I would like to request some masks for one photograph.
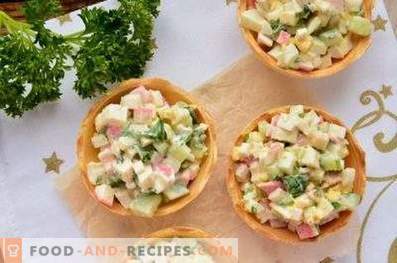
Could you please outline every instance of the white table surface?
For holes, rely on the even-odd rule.
[[[65,172],[76,164],[75,142],[80,122],[92,102],[81,100],[72,89],[74,77],[72,72],[67,74],[63,86],[63,97],[59,102],[40,106],[37,110],[28,113],[18,120],[10,119],[0,112],[0,236],[47,237],[83,237],[65,203],[61,200],[54,186],[52,175],[43,173],[45,168],[42,158],[50,156],[54,150],[65,162],[61,167],[61,172]],[[249,52],[240,34],[235,15],[235,4],[226,7],[224,0],[163,0],[160,17],[156,21],[155,36],[159,47],[153,60],[148,66],[145,76],[161,76],[189,90],[209,79]],[[305,81],[305,84],[329,111],[342,118],[351,127],[361,116],[376,108],[373,103],[364,107],[359,100],[360,94],[367,89],[378,91],[382,84],[393,85],[397,94],[397,44],[389,24],[385,32],[379,31],[374,33],[374,43],[366,55],[349,69],[326,80]],[[392,186],[384,195],[369,219],[364,241],[365,262],[374,262],[378,259],[386,259],[389,246],[397,236],[396,211],[392,205],[397,193],[396,188]],[[387,139],[391,138],[396,134],[397,122],[385,116],[374,125],[356,132],[367,153],[368,159],[368,174],[372,176],[385,176],[395,174],[397,170],[396,156],[397,150],[387,153],[380,153],[374,146],[372,139],[375,133],[383,130]],[[387,182],[369,183],[366,197],[358,212],[362,220],[371,202]],[[48,26],[61,32],[77,31],[82,25],[73,14],[74,21],[64,24],[61,29],[57,21],[50,21]],[[391,111],[396,110],[397,95],[385,99],[385,106]],[[387,16],[382,2],[378,1],[374,15]],[[115,0],[105,2],[105,6],[114,6]],[[351,255],[345,262],[353,262],[356,255]],[[299,81],[291,79],[291,85]]]

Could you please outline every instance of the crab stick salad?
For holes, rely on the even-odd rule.
[[[290,112],[277,114],[271,119],[271,123],[264,121],[259,122],[256,130],[249,133],[244,141],[233,149],[232,158],[235,163],[235,178],[240,183],[243,194],[244,209],[255,215],[262,224],[269,223],[271,227],[278,228],[286,227],[290,230],[297,233],[300,239],[309,239],[320,235],[320,226],[338,218],[340,212],[346,210],[352,210],[359,204],[361,197],[353,191],[355,176],[355,168],[345,167],[344,159],[349,155],[346,138],[346,129],[341,126],[324,121],[315,111],[305,111],[303,106],[290,106]]]
[[[251,8],[243,12],[241,16],[241,23],[244,28],[257,32],[257,42],[268,50],[268,54],[276,60],[278,65],[283,68],[310,71],[330,67],[335,59],[343,59],[353,47],[353,37],[368,37],[374,29],[370,20],[364,17],[362,7],[364,0],[249,0]]]
[[[88,177],[91,184],[95,185],[95,194],[100,201],[108,206],[112,206],[116,199],[124,208],[133,210],[136,214],[149,217],[153,216],[161,203],[173,200],[189,194],[189,183],[194,180],[200,168],[201,161],[207,153],[207,148],[205,144],[207,125],[199,122],[196,113],[195,106],[180,102],[170,105],[165,100],[160,92],[156,90],[149,90],[142,85],[121,98],[120,104],[108,104],[95,119],[96,132],[91,140],[94,147],[99,149],[98,162],[89,162],[87,171]]]

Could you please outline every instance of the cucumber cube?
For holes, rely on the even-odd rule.
[[[342,171],[342,183],[343,191],[346,192],[351,192],[353,189],[355,176],[355,172],[356,172],[354,168],[347,168]]]
[[[332,59],[330,54],[328,54],[326,55],[321,57],[321,63],[319,68],[322,69],[330,67],[332,64]]]
[[[277,45],[269,51],[268,54],[276,60],[278,61],[282,59],[281,58],[283,54],[281,47],[282,46]]]
[[[299,163],[302,165],[314,168],[319,168],[320,165],[319,160],[319,154],[315,149],[310,146],[307,146],[303,148],[300,155]]]
[[[298,116],[295,115],[282,113],[277,123],[277,126],[284,129],[288,131],[293,131],[296,127],[300,120]]]
[[[270,124],[266,121],[260,121],[258,124],[258,130],[262,135],[264,137],[266,136],[269,125]]]
[[[344,169],[344,160],[343,160],[338,156],[334,154],[330,153],[326,152],[328,153],[321,154],[320,158],[320,162],[321,168],[322,168],[326,171],[340,171]]]
[[[260,15],[256,9],[249,9],[251,10],[244,11],[241,16],[241,20],[240,22],[242,26],[246,28],[254,31],[259,32],[261,31],[263,26],[267,21]]]
[[[129,208],[135,212],[137,214],[141,216],[148,217],[152,217],[158,208],[162,201],[162,199],[161,195],[151,194],[142,194],[139,196],[131,202]]]
[[[315,131],[310,134],[309,135],[308,137],[310,145],[317,149],[321,150],[325,150],[326,149],[329,142],[329,138],[328,134],[320,131]]]
[[[311,52],[317,55],[323,55],[327,53],[327,46],[318,38],[314,37],[312,43],[312,47],[311,45],[310,52]]]
[[[294,200],[292,196],[287,192],[281,189],[282,188],[277,188],[277,189],[270,193],[270,194],[268,197],[269,201],[270,200],[274,203],[280,205],[290,205],[294,203]]]
[[[324,42],[327,46],[332,46],[337,44],[344,39],[341,33],[336,29],[331,29],[320,34],[319,36],[320,40]]]
[[[350,38],[351,37],[346,37],[336,45],[332,47],[329,49],[329,53],[333,59],[334,58],[341,59],[346,56],[349,51],[353,48],[353,44]]]
[[[183,144],[184,145],[178,145],[174,144],[169,148],[168,155],[169,156],[181,162],[186,161],[184,160],[194,161],[194,157],[191,153],[191,149],[187,146]]]
[[[349,210],[354,210],[355,207],[357,207],[361,200],[361,198],[358,194],[352,193],[348,193],[350,194],[344,194],[339,201],[343,208]]]
[[[370,20],[367,19],[360,16],[353,16],[349,22],[348,25],[348,30],[351,32],[361,36],[368,36],[372,33],[373,29],[373,25]]]
[[[167,200],[174,200],[181,197],[186,195],[189,194],[189,190],[186,186],[178,184],[174,184],[163,192],[163,193]]]
[[[303,105],[294,105],[290,107],[290,114],[299,115],[304,113],[304,109]]]
[[[296,161],[296,158],[294,154],[290,152],[284,151],[278,161],[278,166],[282,172],[287,173],[285,174],[291,175],[293,172]]]
[[[299,51],[298,50],[294,44],[291,43],[283,47],[282,50],[283,54],[281,58],[281,65],[284,66],[288,66],[295,62],[299,55]]]
[[[312,34],[314,32],[318,29],[320,28],[321,24],[322,21],[320,17],[316,16],[314,17],[309,21],[307,29],[308,30],[308,34]]]
[[[259,132],[253,131],[248,134],[248,137],[246,141],[249,143],[254,142],[260,143],[263,142],[264,138],[264,136]]]
[[[272,130],[271,138],[275,140],[277,140],[292,143],[296,143],[298,135],[298,130],[288,131],[278,127],[273,127]]]

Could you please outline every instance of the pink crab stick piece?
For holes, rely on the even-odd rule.
[[[289,33],[285,31],[281,31],[279,34],[278,38],[277,38],[276,42],[282,45],[284,44],[288,44],[289,42],[289,40],[291,35]]]
[[[333,7],[337,10],[339,11],[343,11],[344,9],[344,1],[342,0],[328,0],[328,1],[331,5]]]
[[[279,188],[282,188],[283,184],[279,181],[268,181],[270,182],[266,182],[258,184],[258,187],[264,192],[268,195],[269,195],[274,191]]]
[[[159,163],[154,165],[154,170],[159,172],[167,176],[173,176],[171,175],[175,174],[175,172],[173,168],[169,165],[163,163]]]
[[[155,112],[153,109],[149,108],[141,107],[139,107],[133,110],[133,116],[135,121],[141,123],[145,123],[149,121],[154,118],[155,114]]]
[[[297,233],[300,239],[306,239],[313,238],[319,235],[319,233],[318,229],[314,226],[309,225],[305,223],[298,225],[296,228]]]
[[[115,123],[109,123],[107,126],[106,133],[107,137],[112,139],[116,139],[120,137],[122,134],[122,128],[119,124]]]
[[[151,93],[143,86],[140,86],[134,90],[133,91],[132,93],[136,93],[140,95],[144,103],[148,103],[152,102],[153,98]]]

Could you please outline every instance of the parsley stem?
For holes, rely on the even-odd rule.
[[[28,24],[24,22],[18,21],[9,16],[6,12],[0,10],[0,29],[3,25],[6,29],[9,34],[16,32],[21,31],[25,33],[30,36],[34,36],[35,32],[31,29],[31,25]]]

